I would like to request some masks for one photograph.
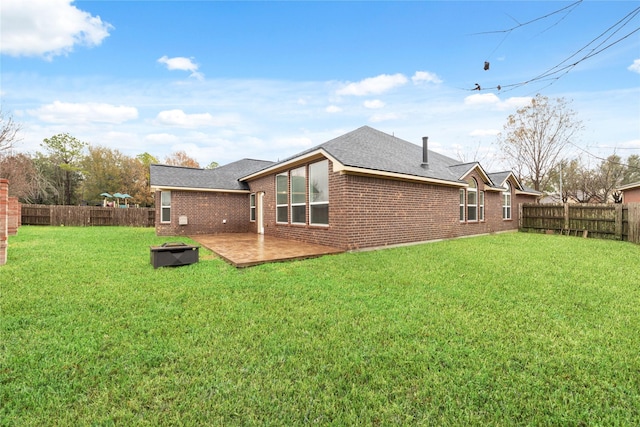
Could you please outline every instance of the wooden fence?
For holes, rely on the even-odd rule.
[[[22,225],[85,226],[119,226],[142,227],[155,227],[155,209],[151,208],[123,208],[84,206],[35,205],[23,204],[21,216]]]
[[[640,203],[631,203],[629,204],[521,204],[520,209],[520,228],[524,230],[545,231],[551,231],[564,234],[609,239],[624,240],[640,244]]]

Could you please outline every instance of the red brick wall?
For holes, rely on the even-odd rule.
[[[9,211],[8,194],[9,190],[8,189],[9,181],[6,179],[0,179],[0,265],[6,264],[8,247],[8,217]]]
[[[368,177],[330,173],[329,211],[330,227],[323,227],[275,223],[275,175],[250,182],[251,191],[265,191],[264,204],[265,234],[286,238],[339,247],[345,249],[353,249],[457,237],[517,229],[519,221],[518,214],[518,203],[535,201],[534,198],[512,194],[512,220],[502,220],[502,192],[485,191],[485,217],[485,221],[459,222],[459,188]],[[485,190],[483,180],[474,171],[470,176],[477,178],[479,191]],[[250,230],[255,232],[255,223]]]
[[[21,221],[21,206],[17,197],[8,197],[8,235],[16,235]]]
[[[264,234],[273,236],[349,249],[364,248],[449,238],[518,229],[518,203],[534,202],[536,198],[512,195],[512,220],[502,220],[502,193],[498,191],[486,191],[481,177],[475,171],[468,175],[476,178],[479,191],[485,191],[485,221],[459,222],[459,188],[352,175],[346,175],[335,172],[329,173],[329,227],[276,223],[275,174],[249,182],[252,192],[264,192]],[[156,191],[156,231],[158,235],[201,234],[227,232],[256,232],[256,222],[249,221],[249,196],[225,193],[172,191],[171,224],[160,224],[160,193]],[[178,226],[178,218],[181,214],[188,216],[189,226]],[[227,219],[227,224],[222,224],[223,219]]]
[[[201,192],[193,191],[173,191],[171,193],[171,223],[165,224],[160,222],[160,191],[155,192],[156,220],[156,234],[161,236],[205,234],[233,232],[249,232],[249,194]],[[186,216],[188,225],[179,225],[179,216]]]
[[[640,187],[632,189],[623,191],[623,203],[631,203],[640,202]]]

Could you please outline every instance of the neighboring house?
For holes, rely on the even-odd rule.
[[[245,159],[211,170],[196,169],[151,164],[151,188],[155,191],[156,209],[156,231],[158,235],[185,235],[230,232],[250,232],[338,247],[346,250],[449,238],[518,229],[518,203],[535,202],[540,193],[523,187],[512,172],[488,173],[476,162],[461,164],[457,161],[427,149],[427,138],[423,138],[422,147],[365,126],[281,161],[271,162]]]
[[[622,203],[636,203],[636,202],[640,203],[640,182],[636,182],[622,186],[617,188],[617,192],[618,191],[622,192]]]

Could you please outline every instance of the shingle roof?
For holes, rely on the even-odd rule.
[[[420,177],[456,182],[460,183],[460,174],[450,166],[458,165],[459,161],[429,150],[428,155],[428,167],[422,167],[422,161],[423,151],[422,147],[372,128],[368,126],[364,126],[279,162],[284,163],[312,152],[322,149],[342,164],[341,165],[378,171],[402,174]]]
[[[244,159],[213,169],[189,168],[185,167],[155,164],[150,165],[150,182],[152,187],[165,187],[200,188],[204,189],[236,191],[248,190],[248,184],[238,181],[238,178],[255,172],[273,164],[273,162],[260,160],[248,159]]]

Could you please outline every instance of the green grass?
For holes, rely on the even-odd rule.
[[[620,242],[521,233],[504,234],[363,253],[349,253],[304,261],[270,264],[238,270],[202,250],[199,264],[154,270],[149,261],[149,246],[178,238],[159,238],[149,229],[121,228],[23,227],[10,240],[8,264],[0,268],[0,425],[456,425],[640,425],[640,246]]]

